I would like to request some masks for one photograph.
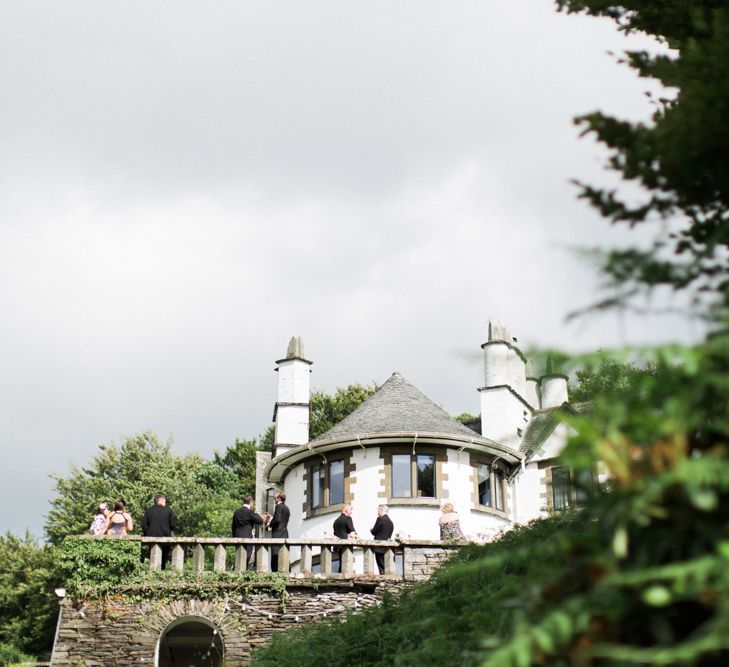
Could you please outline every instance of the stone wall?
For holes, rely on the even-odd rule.
[[[185,595],[183,591],[168,590],[167,600],[132,601],[122,595],[110,596],[102,600],[62,600],[58,631],[51,661],[52,667],[102,667],[134,665],[156,665],[159,640],[171,626],[183,622],[198,622],[214,630],[223,641],[224,663],[226,667],[248,665],[252,650],[268,642],[272,634],[300,623],[319,620],[325,616],[342,616],[349,610],[379,604],[385,591],[396,592],[411,583],[425,581],[458,547],[428,541],[408,540],[401,543],[403,554],[403,577],[358,576],[351,579],[290,579],[284,601],[276,594],[251,584],[246,588],[230,586],[203,600]]]
[[[284,605],[276,595],[266,592],[242,594],[234,593],[211,600],[188,599],[176,601],[156,601],[134,602],[115,599],[82,602],[66,599],[62,601],[60,622],[51,663],[53,667],[101,667],[155,664],[158,643],[168,625],[179,620],[202,621],[215,627],[224,643],[224,666],[248,665],[252,649],[267,643],[273,633],[281,631],[301,622],[317,620],[326,616],[340,616],[350,609],[362,608],[379,603],[385,590],[398,589],[394,583],[375,584],[333,584],[289,587],[289,593]]]
[[[414,582],[427,580],[443,563],[448,558],[458,550],[457,546],[449,547],[427,541],[408,540],[403,542],[403,575],[405,580]]]

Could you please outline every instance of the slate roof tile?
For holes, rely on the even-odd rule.
[[[474,437],[474,431],[463,425],[434,403],[396,371],[372,396],[342,421],[314,440],[314,442],[335,438],[371,433],[413,433],[428,432],[462,436],[470,439]]]

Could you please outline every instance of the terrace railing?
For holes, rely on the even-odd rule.
[[[397,577],[396,556],[403,553],[403,545],[400,541],[346,540],[323,539],[317,540],[285,539],[172,537],[168,538],[142,537],[140,542],[149,548],[149,567],[152,572],[163,568],[163,554],[169,553],[167,567],[177,571],[186,570],[185,559],[191,557],[191,570],[201,572],[210,566],[213,571],[231,570],[238,573],[252,568],[261,573],[271,572],[272,557],[275,550],[277,558],[276,571],[305,577],[320,576],[328,578],[350,578],[357,575],[372,576],[379,574],[375,559],[375,549],[384,552],[384,576]],[[230,549],[235,553],[231,565],[229,555]],[[248,562],[248,548],[252,550],[250,562]]]
[[[103,536],[81,535],[80,539],[137,541],[142,543],[143,558],[148,559],[148,569],[153,572],[167,568],[174,571],[188,571],[241,572],[251,569],[261,573],[276,571],[297,578],[347,579],[376,577],[395,580],[418,581],[429,578],[442,561],[466,544],[431,540],[400,539],[384,541],[365,540],[252,538]],[[380,575],[376,563],[376,552],[383,554],[384,572]]]

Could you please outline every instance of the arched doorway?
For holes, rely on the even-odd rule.
[[[224,646],[223,639],[214,624],[204,617],[196,616],[186,616],[177,619],[168,625],[161,634],[157,648],[156,667],[223,667]]]

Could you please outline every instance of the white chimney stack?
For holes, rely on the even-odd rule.
[[[292,337],[288,346],[286,357],[277,361],[278,383],[277,400],[274,411],[275,434],[274,457],[294,447],[305,444],[309,441],[310,395],[310,367],[313,363],[304,357],[302,338]]]

